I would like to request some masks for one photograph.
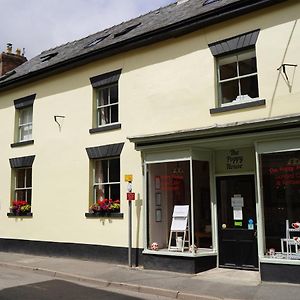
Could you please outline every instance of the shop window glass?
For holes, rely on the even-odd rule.
[[[265,243],[266,247],[265,252],[268,257],[286,259],[300,259],[298,249],[300,249],[299,236],[300,238],[300,230],[294,230],[292,226],[297,227],[297,224],[300,220],[300,151],[285,152],[268,154],[261,155],[262,178],[263,190],[264,215],[265,229]]]
[[[169,237],[173,211],[175,205],[190,205],[190,172],[189,161],[184,162],[176,162],[152,164],[148,166],[149,174],[149,189],[148,193],[149,197],[148,206],[148,213],[149,247],[155,241],[158,245],[159,249],[167,249],[168,247]]]
[[[211,230],[210,188],[209,187],[209,162],[195,161],[192,162],[193,170],[193,211],[191,211],[191,193],[190,170],[190,161],[181,161],[179,162],[173,162],[152,164],[148,165],[149,174],[148,179],[148,247],[149,249],[152,243],[157,243],[159,250],[168,250],[170,234],[173,212],[176,205],[189,205],[190,234],[192,234],[191,214],[194,214],[194,239],[196,252],[202,248],[206,248],[210,249],[212,245]],[[171,245],[176,245],[175,235],[172,235]],[[190,253],[188,248],[186,243],[184,251]],[[192,237],[190,241],[192,244]]]
[[[199,248],[212,248],[211,216],[210,188],[209,163],[206,161],[193,161],[193,183],[194,215],[194,237],[195,245]]]

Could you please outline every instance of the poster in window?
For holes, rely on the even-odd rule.
[[[162,210],[160,209],[156,209],[155,214],[155,221],[158,222],[162,222]]]
[[[160,194],[159,192],[155,194],[155,205],[157,206],[161,206],[161,192]]]
[[[161,189],[161,185],[160,176],[155,176],[155,188],[156,190],[160,190]]]

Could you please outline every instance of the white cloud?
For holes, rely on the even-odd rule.
[[[50,0],[28,0],[24,1],[16,0],[0,0],[1,9],[0,28],[0,51],[4,51],[6,47],[6,43],[12,43],[14,49],[19,48],[25,48],[25,55],[30,58],[45,50],[70,41],[81,38],[101,30],[138,16],[149,11],[176,1],[174,0]]]

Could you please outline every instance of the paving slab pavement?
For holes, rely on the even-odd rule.
[[[196,274],[186,274],[154,270],[145,270],[142,268],[130,268],[126,266],[94,261],[56,257],[39,256],[6,252],[0,252],[0,266],[4,266],[10,268],[16,268],[48,275],[54,277],[68,280],[93,284],[99,287],[113,287],[168,297],[175,299],[209,299],[213,300],[224,299],[251,299],[294,300],[299,298],[300,292],[300,285],[271,283],[260,283],[259,272],[224,269],[215,269]]]

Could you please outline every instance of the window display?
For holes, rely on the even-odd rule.
[[[212,249],[211,214],[209,164],[207,161],[200,161],[192,160],[192,171],[190,168],[190,161],[182,161],[148,164],[148,172],[149,170],[148,182],[148,250],[154,242],[158,244],[158,251],[163,250],[168,251],[171,245],[179,244],[175,234],[170,238],[170,231],[174,209],[176,207],[188,206],[189,210],[188,214],[189,226],[188,239],[190,242],[185,244],[184,247],[176,247],[182,249],[179,251],[188,253],[200,251],[200,249]],[[194,246],[191,248],[192,234],[194,234]],[[191,189],[191,171],[193,180],[193,189]],[[191,205],[191,196],[193,196],[193,205]],[[182,235],[184,244],[185,239]],[[190,221],[193,220],[193,225]]]
[[[300,236],[300,231],[297,226],[300,219],[300,151],[291,151],[261,155],[264,212],[265,232],[265,243],[266,247],[265,252],[267,257],[286,259],[300,259],[299,245],[298,241]]]

